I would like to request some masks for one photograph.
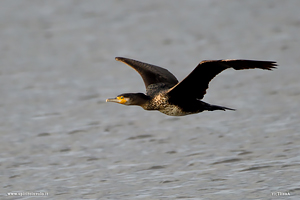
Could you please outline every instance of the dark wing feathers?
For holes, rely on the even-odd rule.
[[[167,70],[163,68],[153,65],[145,63],[131,59],[120,57],[116,57],[115,59],[128,65],[137,71],[141,76],[145,84],[146,88],[151,84],[164,83],[168,85],[171,87],[177,84],[178,82],[177,78],[171,73]]]
[[[260,68],[258,69],[270,70],[276,66],[276,62],[270,61],[243,60],[227,59],[229,60],[206,60],[201,62],[188,76],[179,83],[170,89],[168,93],[171,98],[178,98],[181,96],[189,97],[193,98],[202,99],[206,93],[210,81],[218,74],[224,70],[228,68],[233,68],[236,70],[249,69]]]
[[[227,68],[234,68],[235,70],[252,69],[258,68],[261,69],[267,70],[271,70],[277,66],[276,62],[272,61],[266,61],[248,60],[243,60],[231,59],[228,59],[224,60],[220,60],[218,61],[217,62],[218,63],[222,64],[227,65]],[[203,61],[199,64],[202,64],[208,62],[216,62],[217,61],[208,61]]]

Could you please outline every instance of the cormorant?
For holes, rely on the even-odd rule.
[[[165,114],[172,116],[181,116],[198,113],[207,110],[207,111],[220,110],[235,110],[233,109],[216,105],[212,105],[205,102],[201,101],[206,93],[210,81],[219,73],[228,68],[232,68],[236,70],[260,68],[258,69],[270,70],[276,66],[276,62],[272,61],[243,60],[237,59],[213,60],[205,60],[199,63],[197,67],[185,78],[180,83],[174,75],[164,68],[127,58],[117,57],[115,59],[128,65],[137,71],[141,76],[145,84],[146,90],[146,94],[140,93],[126,93],[118,95],[116,98],[107,99],[106,102],[114,102],[126,105],[137,105],[146,110],[157,110]]]

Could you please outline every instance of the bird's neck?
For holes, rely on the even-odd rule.
[[[143,109],[148,110],[155,110],[154,106],[153,105],[153,98],[147,95],[144,95],[146,96],[142,99],[140,99],[139,107],[140,105]]]
[[[137,105],[142,107],[143,109],[148,110],[149,106],[151,103],[152,98],[149,96],[145,94],[141,93],[136,93],[135,95],[138,97],[135,99],[133,104],[131,105]]]

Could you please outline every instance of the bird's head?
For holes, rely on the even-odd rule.
[[[106,99],[106,102],[113,102],[126,105],[137,105],[141,106],[142,105],[151,98],[142,93],[124,93],[119,95],[115,98],[112,98]]]

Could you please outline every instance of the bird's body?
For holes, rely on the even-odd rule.
[[[124,63],[132,67],[140,74],[144,81],[146,88],[146,94],[140,93],[126,93],[119,95],[115,98],[105,100],[108,102],[114,102],[126,105],[137,105],[146,110],[157,110],[165,114],[173,116],[181,116],[198,113],[207,110],[207,111],[220,110],[233,110],[233,109],[216,105],[212,105],[202,101],[201,100],[204,96],[208,87],[209,82],[218,74],[222,71],[228,68],[233,68],[237,70],[257,68],[270,70],[276,66],[275,62],[269,61],[241,60],[218,60],[202,61],[185,79],[180,82],[176,79],[176,77],[167,70],[163,68],[131,59],[118,57],[115,59]]]

